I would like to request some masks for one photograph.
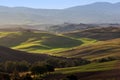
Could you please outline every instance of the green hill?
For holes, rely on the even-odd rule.
[[[34,31],[16,31],[10,32],[6,31],[8,32],[0,32],[0,44],[1,46],[10,47],[14,49],[25,51],[38,53],[45,52],[49,52],[49,53],[51,52],[65,50],[69,49],[73,47],[79,46],[83,44],[84,43],[80,40],[75,39],[61,35],[54,34],[46,32]]]
[[[69,75],[73,75],[72,74],[76,76],[79,80],[118,80],[120,79],[119,74],[120,76],[120,68],[118,64],[120,63],[120,61],[110,61],[112,62],[97,63],[93,63],[86,65],[74,67],[64,68],[57,68],[55,72],[53,73],[55,74],[48,77],[50,78],[46,80],[50,80],[54,79],[57,80],[63,78],[64,78]]]
[[[0,46],[0,62],[13,61],[26,61],[30,63],[33,63],[39,61],[43,61],[47,59],[51,58],[55,59],[53,58],[58,58],[56,57],[51,56],[44,54],[35,54],[29,53],[22,51],[14,50],[6,47]]]
[[[16,29],[12,31],[6,30],[8,31],[1,31],[0,34],[0,45],[3,46],[12,48],[12,49],[24,51],[35,53],[44,53],[61,56],[72,57],[81,57],[90,59],[95,58],[100,58],[108,56],[116,56],[118,55],[119,47],[119,39],[115,39],[117,38],[120,38],[120,28],[112,27],[109,27],[105,28],[99,28],[89,29],[87,30],[74,32],[61,34],[56,34],[43,31],[35,30],[28,30],[24,29],[20,30],[16,30]],[[108,41],[106,40],[112,40],[110,39],[114,39],[116,40]],[[114,51],[114,55],[113,53]]]
[[[117,69],[117,63],[118,65],[119,61],[109,61],[111,62],[97,63],[93,63],[86,65],[74,67],[62,68],[57,68],[55,73],[69,74],[73,73],[71,74],[75,73],[84,72],[99,71],[103,71],[108,70]]]
[[[90,59],[94,60],[92,59],[97,59],[107,57],[120,57],[120,52],[119,54],[120,50],[120,43],[119,45],[120,41],[120,38],[117,39],[110,40],[104,41],[100,41],[90,45],[85,45],[72,49],[71,49],[67,51],[64,51],[57,54],[59,54],[63,56],[70,57],[75,57],[79,58],[80,57]]]

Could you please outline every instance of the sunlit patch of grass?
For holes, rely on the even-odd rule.
[[[17,32],[0,32],[0,38],[5,37],[11,35],[21,35],[21,33],[16,31]]]
[[[80,38],[79,40],[83,42],[84,44],[82,45],[88,45],[98,42],[98,40],[87,38]]]
[[[56,73],[69,74],[73,73],[84,72],[96,71],[100,71],[109,70],[117,68],[115,67],[118,61],[111,61],[111,62],[97,63],[93,63],[86,65],[76,67],[62,68],[57,68],[55,72]]]
[[[68,50],[73,48],[78,47],[78,46],[69,47],[65,47],[64,45],[60,47],[59,43],[58,45],[56,44],[51,44],[47,46],[48,45],[44,45],[42,44],[43,40],[38,40],[38,41],[32,38],[31,37],[28,41],[24,42],[19,45],[15,47],[12,48],[15,49],[16,49],[25,51],[35,53],[47,53],[55,55],[61,55],[59,54],[54,54],[56,53]],[[83,45],[86,44],[86,45],[92,43],[96,42],[95,41],[94,39],[94,41],[91,39],[81,39],[79,40],[83,42],[82,46]],[[43,39],[44,37],[44,39],[47,38],[45,36],[41,38]],[[51,47],[52,45],[55,46],[57,47]],[[49,42],[48,40],[47,42]],[[80,46],[81,46],[80,44],[79,47]]]
[[[96,41],[91,39],[85,38],[78,39],[70,37],[60,34],[52,34],[52,33],[35,31],[34,33],[34,31],[28,32],[23,32],[17,31],[15,32],[0,32],[0,42],[1,46],[4,46],[9,47],[13,49],[24,51],[36,53],[46,53],[55,55],[59,55],[60,54],[56,54],[56,53],[68,50],[74,48],[75,48],[82,45],[86,45],[92,43],[93,43]]]

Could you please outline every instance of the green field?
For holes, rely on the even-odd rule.
[[[113,57],[120,56],[119,54],[120,50],[120,38],[115,38],[119,36],[111,36],[110,34],[103,36],[103,34],[100,34],[100,33],[95,36],[92,34],[88,34],[87,31],[83,31],[83,33],[81,32],[76,32],[83,35],[84,33],[89,36],[91,35],[92,37],[94,36],[96,38],[100,38],[104,40],[105,41],[99,41],[98,39],[94,39],[85,37],[74,37],[67,35],[71,33],[65,34],[58,34],[41,31],[28,31],[24,30],[22,31],[14,31],[12,32],[8,31],[0,32],[0,45],[2,46],[9,47],[16,50],[24,51],[32,53],[39,53],[48,54],[56,56],[72,57],[77,58],[84,58],[92,60],[94,59],[98,59],[111,56]],[[110,40],[105,40],[103,39],[105,39],[107,35],[109,36]],[[95,31],[93,30],[89,30],[89,33],[92,31]],[[72,33],[70,34],[74,34],[74,35],[76,34]],[[75,35],[79,36],[78,34]],[[108,28],[107,32],[109,30]],[[119,34],[117,33],[116,33],[114,34]],[[102,29],[101,30],[102,32]]]
[[[93,63],[86,65],[74,67],[64,68],[57,68],[55,72],[56,73],[69,74],[75,73],[84,72],[97,71],[102,71],[109,70],[116,69],[118,62],[119,61],[111,61],[111,62],[97,63]]]
[[[90,38],[85,38],[77,39],[73,38],[58,34],[54,34],[45,32],[33,31],[29,32],[25,31],[21,32],[19,31],[15,31],[17,32],[0,32],[0,42],[1,46],[9,47],[13,49],[24,51],[36,53],[49,53],[47,54],[55,53],[68,50],[76,47],[89,44],[97,42],[95,41],[97,40],[88,39]]]
[[[63,56],[69,57],[80,58],[80,57],[85,58],[90,60],[103,58],[108,57],[120,57],[120,53],[119,55],[120,49],[120,43],[119,45],[120,41],[120,38],[111,40],[103,41],[99,41],[93,44],[80,46],[74,49],[71,49],[67,51],[64,51],[60,53],[59,54]]]

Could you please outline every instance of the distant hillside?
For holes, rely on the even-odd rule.
[[[27,28],[23,27],[19,27],[15,26],[17,27],[10,27],[12,28],[8,27],[4,28],[0,28],[0,32],[30,32],[34,31],[43,32],[47,32],[47,31],[35,29]]]
[[[89,45],[86,46],[86,45],[78,47],[79,48],[75,48],[67,51],[65,51],[57,54],[61,54],[62,56],[71,57],[78,57],[76,58],[80,57],[90,59],[94,60],[92,59],[97,59],[107,57],[112,57],[110,56],[115,57],[120,57],[120,43],[119,45],[120,41],[120,38],[111,40],[104,41],[100,41],[93,44]]]
[[[11,48],[8,48],[0,46],[0,62],[9,61],[24,61],[25,60],[31,63],[34,62],[38,61],[42,61],[48,58],[51,58],[51,56],[43,54],[34,54],[20,51],[9,49]]]
[[[99,3],[95,3],[81,6],[77,6],[64,9],[36,9],[24,7],[10,7],[0,6],[0,25],[13,24],[13,25],[16,24],[20,25],[20,24],[24,25],[29,24],[60,24],[65,22],[74,23],[120,23],[120,13],[119,9],[120,7],[120,3],[115,3],[115,4],[104,2],[97,2]]]
[[[60,33],[64,33],[76,31],[82,31],[88,29],[99,28],[101,28],[104,27],[102,28],[107,27],[105,28],[110,27],[116,27],[120,28],[120,24],[111,24],[107,23],[99,24],[86,24],[82,23],[78,24],[69,23],[65,23],[63,24],[53,25],[46,28],[46,30],[53,32]]]
[[[0,29],[4,29],[4,30],[8,29],[12,30],[17,29],[29,29],[42,30],[48,30],[49,27],[53,25],[54,24],[37,24],[39,25],[35,24],[23,24],[25,25],[21,24],[11,24],[1,25],[0,23]]]
[[[120,28],[118,27],[106,27],[100,28],[102,27],[98,27],[96,28],[90,29],[79,31],[70,32],[63,34],[70,37],[79,38],[77,39],[82,38],[89,38],[99,40],[107,40],[111,39],[120,38]]]
[[[99,27],[99,25],[95,24],[97,25],[93,24],[81,24],[83,23],[79,24],[75,24],[67,23],[63,23],[65,24],[58,25],[54,25],[49,27],[48,30],[52,32],[62,33],[66,32],[70,32],[80,30],[91,29],[92,28]]]

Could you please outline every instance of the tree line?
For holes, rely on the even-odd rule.
[[[47,66],[50,65],[56,68],[60,68],[71,67],[83,65],[88,64],[91,62],[85,59],[77,58],[62,58],[64,59],[60,58],[62,59],[56,58],[50,58],[43,61],[40,61],[32,63],[30,63],[26,61],[11,61],[1,62],[0,65],[0,72],[5,72],[10,73],[14,71],[15,70],[17,70],[19,72],[24,72],[29,71],[32,67],[36,66],[40,65],[38,66],[45,65]]]
[[[40,80],[41,76],[44,74],[50,74],[50,73],[55,71],[55,68],[61,68],[70,67],[84,65],[91,63],[92,62],[85,59],[77,58],[79,59],[75,58],[71,58],[61,59],[62,60],[55,58],[48,58],[50,59],[46,59],[45,61],[39,61],[34,63],[30,63],[26,61],[11,61],[1,62],[0,65],[0,79],[5,78],[2,80],[34,80],[32,79],[36,80]],[[106,62],[116,60],[120,58],[112,57],[105,57],[107,58],[102,58],[97,60],[91,61],[93,62],[97,62],[101,63],[102,62]],[[30,72],[23,76],[21,76],[18,74],[23,72]],[[31,77],[31,75],[34,75],[34,77]],[[2,73],[6,73],[5,75]]]

